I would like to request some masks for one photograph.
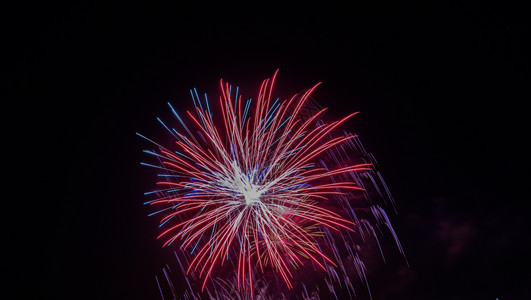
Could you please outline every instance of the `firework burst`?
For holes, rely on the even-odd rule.
[[[320,158],[326,153],[355,139],[356,135],[346,134],[334,137],[335,129],[357,113],[351,114],[335,122],[323,123],[321,118],[326,109],[321,109],[306,116],[303,108],[319,83],[303,93],[284,100],[271,98],[276,74],[262,82],[256,100],[243,101],[238,89],[220,80],[219,111],[214,115],[206,95],[202,101],[195,89],[191,91],[196,110],[187,112],[190,127],[170,104],[171,110],[182,126],[182,130],[176,130],[159,121],[175,137],[175,145],[168,147],[158,146],[157,150],[145,152],[157,158],[159,164],[144,164],[162,170],[154,191],[155,199],[146,203],[159,208],[155,213],[162,214],[160,224],[162,229],[158,238],[163,240],[165,248],[169,246],[189,254],[189,261],[184,268],[186,274],[195,273],[201,280],[201,290],[219,270],[229,270],[227,276],[235,276],[238,290],[250,288],[251,298],[257,274],[272,272],[278,276],[289,290],[293,287],[294,272],[306,264],[311,264],[327,272],[338,266],[338,254],[332,256],[326,253],[326,238],[334,231],[352,232],[357,225],[338,203],[337,199],[347,199],[355,193],[364,190],[360,183],[350,179],[356,173],[371,170],[371,163],[339,163],[336,168],[328,168]]]

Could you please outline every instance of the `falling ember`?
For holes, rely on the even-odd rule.
[[[319,83],[303,93],[282,101],[271,97],[277,72],[271,79],[263,80],[256,100],[243,101],[238,89],[220,80],[221,93],[218,110],[208,101],[206,93],[202,101],[195,88],[191,93],[195,106],[194,112],[187,111],[188,125],[169,103],[171,110],[183,130],[172,129],[158,119],[175,140],[173,145],[164,147],[139,134],[157,146],[156,150],[146,152],[157,159],[157,164],[143,164],[160,170],[159,179],[152,194],[156,198],[145,203],[158,208],[153,214],[161,214],[159,239],[163,240],[163,246],[173,248],[178,253],[184,253],[186,257],[184,265],[179,261],[186,275],[199,279],[202,292],[209,282],[227,282],[222,278],[235,278],[236,289],[252,296],[257,282],[263,282],[266,274],[271,274],[289,290],[294,287],[294,279],[302,268],[309,265],[328,274],[327,286],[337,272],[346,275],[344,264],[332,239],[335,231],[342,236],[361,234],[372,226],[364,220],[358,220],[348,200],[368,193],[360,178],[360,174],[371,176],[373,162],[341,159],[335,153],[357,142],[357,137],[349,133],[333,137],[338,128],[356,112],[334,122],[324,123],[321,118],[326,109],[315,110],[308,114],[309,98]],[[369,208],[378,221],[386,224],[399,244],[385,213],[379,206]],[[344,250],[359,269],[364,270],[363,263],[356,263],[359,258],[346,241]]]

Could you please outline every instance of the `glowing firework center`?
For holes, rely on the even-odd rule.
[[[261,196],[265,192],[262,188],[254,183],[256,173],[256,169],[251,170],[250,174],[246,174],[242,171],[237,162],[233,161],[231,162],[232,169],[232,174],[228,175],[225,179],[220,182],[223,185],[230,188],[235,196],[236,199],[244,199],[246,206],[251,206],[255,203],[259,201]]]

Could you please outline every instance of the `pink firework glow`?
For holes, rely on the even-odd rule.
[[[249,289],[252,297],[253,283],[261,273],[271,272],[279,276],[288,289],[293,288],[294,272],[306,264],[311,264],[326,272],[338,267],[338,254],[330,255],[325,244],[319,242],[332,232],[352,232],[360,225],[338,205],[336,198],[346,199],[365,190],[354,180],[348,180],[348,176],[371,170],[371,162],[348,163],[342,162],[336,168],[327,168],[321,157],[332,150],[355,139],[356,135],[348,134],[333,137],[335,130],[357,113],[351,114],[335,122],[323,123],[321,118],[326,109],[317,110],[308,116],[303,109],[318,84],[303,93],[281,101],[271,97],[277,72],[271,78],[262,81],[256,101],[243,101],[238,89],[220,79],[219,115],[213,115],[206,94],[203,102],[195,90],[191,91],[195,106],[195,112],[187,111],[189,125],[170,107],[182,126],[182,131],[171,129],[158,119],[175,138],[175,144],[171,147],[158,146],[158,151],[145,151],[158,159],[159,165],[148,165],[163,170],[154,193],[155,199],[146,203],[161,208],[155,212],[165,215],[160,220],[162,231],[158,237],[165,247],[188,253],[189,259],[184,267],[185,274],[195,273],[201,281],[201,291],[213,276],[235,276],[236,289]],[[230,270],[231,274],[219,274],[224,270]]]

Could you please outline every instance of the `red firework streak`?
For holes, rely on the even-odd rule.
[[[216,269],[230,262],[234,267],[239,289],[253,286],[253,274],[268,270],[279,274],[286,286],[291,289],[294,272],[298,267],[310,262],[325,270],[324,261],[336,268],[335,262],[321,250],[315,238],[322,234],[321,228],[352,231],[355,224],[329,208],[333,200],[332,195],[346,195],[351,190],[364,190],[352,181],[343,180],[337,175],[370,170],[369,163],[345,165],[331,170],[316,163],[323,153],[355,137],[351,135],[328,138],[337,127],[356,114],[351,114],[337,121],[327,124],[318,121],[326,109],[304,118],[300,116],[301,110],[319,83],[303,93],[282,101],[272,101],[271,95],[277,72],[272,77],[262,82],[256,101],[242,101],[242,96],[232,92],[232,86],[220,80],[221,95],[219,101],[221,123],[215,124],[208,100],[201,101],[195,90],[191,92],[195,105],[195,112],[186,112],[197,132],[193,133],[172,107],[173,112],[183,127],[183,132],[171,129],[159,120],[176,139],[174,147],[166,148],[158,145],[159,151],[145,151],[159,158],[160,166],[149,165],[164,170],[155,192],[157,198],[147,203],[164,208],[156,212],[166,214],[161,220],[161,227],[165,228],[158,238],[164,239],[164,246],[175,246],[192,254],[185,273],[197,272],[202,279],[202,290]]]

